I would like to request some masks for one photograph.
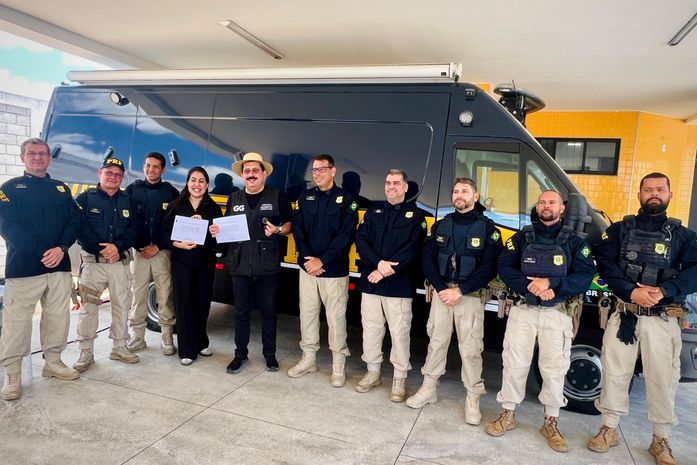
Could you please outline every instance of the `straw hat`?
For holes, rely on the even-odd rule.
[[[271,174],[273,170],[273,166],[268,162],[264,160],[261,154],[253,152],[249,152],[244,155],[243,160],[238,160],[231,165],[231,170],[239,176],[243,175],[242,174],[243,165],[247,162],[258,162],[262,165],[267,176]]]

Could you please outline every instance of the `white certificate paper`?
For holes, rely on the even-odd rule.
[[[177,215],[176,214],[171,237],[172,241],[192,242],[201,245],[203,245],[205,241],[209,223],[209,220],[198,219]]]
[[[245,241],[250,240],[249,230],[247,224],[246,215],[236,215],[234,216],[227,216],[213,219],[213,223],[218,225],[221,228],[216,238],[218,243],[224,243]]]

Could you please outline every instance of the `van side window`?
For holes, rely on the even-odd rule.
[[[564,192],[554,182],[535,160],[528,160],[526,164],[526,200],[525,204],[527,207],[522,219],[522,226],[531,224],[531,212],[535,205],[539,196],[543,191],[550,190],[554,190],[560,192]]]
[[[468,177],[474,179],[477,183],[480,196],[480,202],[488,209],[483,213],[500,225],[514,229],[518,229],[520,225],[519,187],[520,157],[519,153],[469,148],[456,148],[454,172],[455,177]],[[444,199],[448,199],[447,194]]]

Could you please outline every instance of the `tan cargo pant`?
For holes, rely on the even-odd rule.
[[[558,310],[561,303],[553,307],[518,305],[512,307],[509,314],[503,345],[503,374],[502,387],[497,396],[497,400],[506,409],[512,410],[524,400],[526,383],[533,356],[536,339],[539,347],[538,365],[543,379],[541,391],[538,397],[540,403],[544,405],[546,415],[558,417],[560,409],[568,403],[563,394],[564,380],[570,365],[570,351],[572,339],[572,318]]]
[[[421,371],[423,375],[438,378],[445,373],[447,354],[454,326],[458,339],[458,348],[462,361],[461,378],[464,386],[468,393],[481,395],[486,392],[482,375],[482,363],[484,312],[484,307],[479,297],[468,295],[463,296],[459,304],[455,306],[447,306],[443,304],[434,289],[432,297],[430,313],[427,323],[427,333],[430,338],[426,360]]]
[[[32,277],[16,278],[8,278],[5,283],[3,307],[3,327],[0,339],[0,366],[5,367],[7,373],[20,373],[22,357],[30,356],[32,324],[37,302],[41,302],[40,336],[41,346],[45,354],[55,354],[59,356],[66,347],[70,318],[70,298],[72,283],[70,272],[54,272]]]
[[[646,389],[646,397],[648,417],[653,424],[654,434],[663,437],[669,437],[672,425],[677,424],[677,417],[675,413],[675,395],[680,376],[681,331],[676,318],[670,318],[666,321],[657,316],[639,316],[636,327],[637,342],[627,346],[616,337],[620,322],[619,313],[615,312],[609,319],[604,335],[601,359],[603,370],[603,381],[601,394],[595,405],[602,414],[602,424],[613,428],[617,427],[620,416],[627,415],[629,411],[629,388],[638,354],[641,353]]]
[[[143,258],[137,251],[133,250],[133,260],[130,265],[133,278],[132,290],[133,298],[129,320],[130,328],[140,329],[146,327],[146,319],[148,312],[148,291],[150,280],[154,280],[158,304],[159,324],[163,326],[172,326],[176,323],[173,305],[170,254],[170,250],[161,250],[154,256],[149,259]]]
[[[319,332],[321,303],[325,305],[328,328],[328,338],[330,351],[350,356],[347,344],[347,336],[346,309],[348,298],[348,277],[329,278],[315,277],[301,269],[299,279],[299,295],[301,334],[300,346],[304,352],[313,353],[319,351]]]
[[[124,347],[128,338],[128,315],[131,302],[131,275],[128,260],[112,263],[95,263],[92,255],[82,255],[83,264],[81,272],[79,289],[82,303],[79,315],[77,331],[80,349],[93,349],[94,341],[98,327],[98,311],[101,300],[101,295],[105,289],[109,289],[111,309],[111,324],[109,336],[113,341],[113,347]]]
[[[382,346],[385,333],[385,322],[390,327],[391,343],[390,361],[394,369],[394,378],[406,378],[411,366],[409,361],[410,357],[410,333],[412,317],[412,298],[387,297],[372,294],[362,293],[361,314],[363,333],[363,352],[362,359],[367,365],[369,371],[379,372],[383,358]]]

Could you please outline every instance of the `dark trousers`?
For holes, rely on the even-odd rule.
[[[235,356],[246,357],[248,354],[248,345],[250,337],[250,316],[256,300],[257,306],[261,313],[263,356],[275,355],[276,347],[276,297],[278,285],[279,273],[262,276],[232,276],[233,290],[236,310],[235,323]]]
[[[173,260],[171,268],[173,289],[173,296],[176,319],[178,350],[179,358],[185,358],[196,359],[200,350],[209,347],[209,342],[206,329],[212,298],[212,290],[215,267],[215,262],[207,263],[203,261],[198,266]]]

